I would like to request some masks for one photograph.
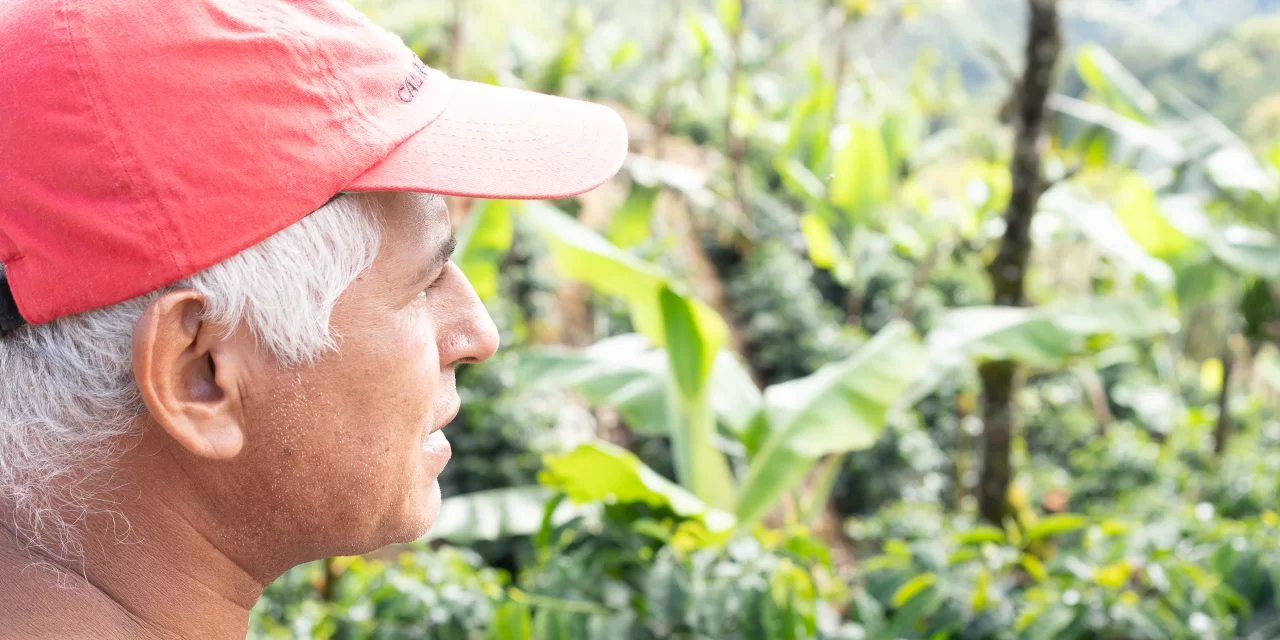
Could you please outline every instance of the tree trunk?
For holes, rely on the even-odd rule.
[[[1024,73],[1018,81],[1011,99],[1015,144],[1011,166],[1012,192],[1004,218],[1006,226],[997,255],[988,266],[996,305],[1021,306],[1027,303],[1024,285],[1026,269],[1031,248],[1031,222],[1044,187],[1040,152],[1047,113],[1046,102],[1052,90],[1056,65],[1062,46],[1056,0],[1028,0],[1029,14]],[[1008,491],[1011,478],[1010,445],[1014,434],[1016,414],[1013,406],[1017,365],[1012,362],[986,362],[979,368],[983,387],[984,452],[978,492],[980,514],[989,522],[999,526],[1006,512]]]
[[[979,507],[980,515],[990,523],[999,526],[1007,512],[1007,495],[1012,476],[1011,463],[1011,443],[1015,426],[1014,391],[1017,364],[1006,361],[985,362],[979,369],[983,388],[982,411],[984,424],[982,450],[983,459],[978,488]]]
[[[1229,406],[1230,389],[1235,363],[1229,339],[1222,357],[1221,387],[1219,391],[1217,402],[1218,414],[1214,432],[1214,454],[1219,457],[1224,454],[1228,446],[1232,428]]]

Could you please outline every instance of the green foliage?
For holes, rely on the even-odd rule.
[[[1280,485],[1280,353],[1275,350],[1280,251],[1280,132],[1238,135],[1227,125],[1266,130],[1269,109],[1259,65],[1275,57],[1270,20],[1258,19],[1200,44],[1169,66],[1170,44],[1123,36],[1154,24],[1185,36],[1216,28],[1256,3],[1175,1],[1158,13],[1113,0],[1060,3],[1074,49],[1043,150],[1048,189],[1033,227],[1027,307],[991,307],[987,271],[1011,193],[1008,135],[988,97],[970,90],[998,78],[1010,37],[979,48],[961,42],[1018,31],[1022,1],[996,0],[960,10],[926,2],[715,3],[644,6],[585,1],[549,15],[513,5],[496,30],[487,12],[460,2],[485,61],[472,78],[610,101],[639,126],[616,194],[551,202],[472,202],[454,257],[496,316],[507,351],[494,361],[459,369],[462,414],[449,428],[455,457],[440,480],[446,499],[429,540],[415,543],[398,560],[334,559],[293,570],[270,588],[254,614],[253,637],[996,639],[1274,637],[1280,633],[1280,517],[1273,512]],[[973,365],[988,360],[1018,361],[1009,517],[978,524],[972,502],[986,429]],[[366,0],[428,60],[440,59],[447,32],[419,24],[433,8]],[[592,289],[582,309],[549,293],[571,279]],[[895,40],[936,45],[943,55],[898,55]],[[576,313],[588,335],[556,333]],[[1224,125],[1199,109],[1230,114]]]
[[[823,365],[851,353],[856,342],[843,332],[837,320],[837,313],[824,300],[812,282],[814,274],[812,265],[778,242],[764,242],[744,262],[726,271],[726,292],[736,313],[734,323],[741,329],[745,346],[761,380],[766,383],[782,382],[811,373]]]
[[[431,550],[419,544],[391,562],[365,560],[361,558],[338,559],[326,570],[326,562],[309,563],[290,570],[268,588],[253,613],[249,638],[395,638],[422,637],[469,640],[483,633],[500,605],[507,579],[499,572],[484,567],[478,555],[464,549]],[[327,582],[329,597],[324,597]]]

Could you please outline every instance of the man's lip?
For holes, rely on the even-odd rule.
[[[447,417],[434,427],[428,435],[441,430],[449,424],[450,424],[460,411],[460,399],[455,396],[455,400],[452,404],[452,409],[448,412]]]

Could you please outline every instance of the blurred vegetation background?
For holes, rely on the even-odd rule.
[[[590,194],[557,202],[450,201],[461,240],[456,256],[502,329],[502,355],[458,372],[464,411],[448,429],[455,456],[441,479],[446,505],[429,539],[360,556],[299,566],[272,585],[254,612],[251,637],[262,638],[1280,638],[1280,350],[1280,0],[660,0],[652,3],[359,0],[354,4],[452,76],[605,102],[625,114],[632,151],[618,179]]]

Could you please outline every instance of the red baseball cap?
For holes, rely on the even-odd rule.
[[[343,191],[416,191],[487,198],[538,199],[569,197],[597,187],[617,172],[627,152],[627,130],[616,112],[596,104],[452,79],[424,65],[398,37],[376,26],[343,0],[5,0],[0,13],[0,139],[0,252],[12,297],[0,294],[0,306],[34,324],[133,298],[208,268],[292,224]]]

